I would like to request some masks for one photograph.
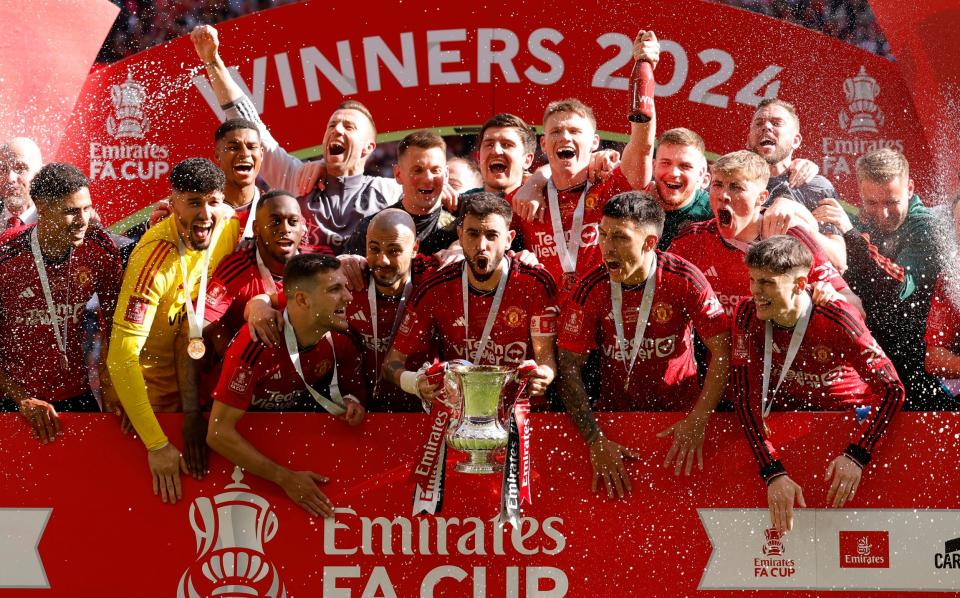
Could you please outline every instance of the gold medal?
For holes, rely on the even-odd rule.
[[[205,344],[202,338],[191,338],[188,343],[187,352],[191,359],[198,360],[204,357],[205,351]]]
[[[61,357],[60,360],[62,367],[65,371],[69,369],[69,362],[68,358],[66,354],[61,353]]]

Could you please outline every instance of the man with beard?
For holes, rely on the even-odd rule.
[[[925,371],[925,330],[935,283],[945,263],[944,250],[940,247],[937,221],[915,193],[907,159],[900,153],[891,149],[882,149],[861,156],[856,164],[862,206],[856,227],[836,200],[824,199],[814,213],[818,220],[838,226],[847,247],[849,268],[843,276],[861,298],[866,309],[867,323],[893,362],[907,390],[906,410],[926,410],[956,409],[957,406],[938,379]]]
[[[313,471],[293,471],[269,459],[240,434],[236,426],[247,411],[330,411],[352,426],[359,424],[366,414],[362,402],[366,397],[355,345],[347,334],[346,306],[351,300],[345,278],[339,270],[339,261],[331,255],[294,255],[284,267],[285,292],[288,299],[284,317],[287,321],[285,342],[282,347],[271,349],[256,341],[243,329],[228,349],[222,375],[215,391],[207,440],[211,447],[236,465],[278,485],[299,506],[314,516],[333,517],[333,505],[317,486],[329,480]]]
[[[179,469],[186,471],[186,464],[178,449],[170,443],[157,421],[153,411],[179,411],[182,399],[178,389],[177,362],[185,350],[191,358],[200,359],[205,350],[202,338],[202,325],[208,274],[233,250],[239,235],[239,225],[231,210],[223,205],[224,175],[211,161],[201,158],[191,158],[177,164],[170,173],[172,215],[147,231],[131,255],[115,313],[108,357],[109,370],[124,411],[148,450],[148,464],[152,473],[154,493],[160,493],[164,501],[173,503],[181,497]],[[189,444],[203,429],[198,405],[181,405],[185,412],[184,434]],[[202,463],[193,462],[190,467],[194,475],[203,475]],[[189,339],[180,334],[185,317],[189,327]]]
[[[857,310],[841,300],[815,306],[809,294],[807,278],[813,263],[811,252],[799,241],[791,236],[774,236],[751,246],[746,255],[751,296],[738,304],[733,320],[731,385],[739,418],[766,487],[772,526],[786,532],[791,529],[794,502],[805,508],[802,490],[789,476],[775,448],[776,416],[771,417],[771,411],[848,411],[848,423],[838,422],[837,436],[852,440],[827,467],[824,483],[829,484],[827,503],[840,508],[855,495],[864,468],[871,460],[871,454],[904,400],[904,390],[893,364],[870,334]]]
[[[622,459],[636,454],[604,436],[594,417],[581,374],[589,351],[600,350],[600,393],[594,409],[606,411],[682,411],[690,414],[658,435],[675,437],[663,463],[689,475],[694,459],[703,469],[702,448],[707,423],[724,393],[727,381],[729,352],[729,323],[715,294],[701,272],[689,262],[656,249],[665,214],[657,201],[646,192],[630,192],[617,195],[604,205],[600,228],[600,242],[604,263],[583,277],[563,308],[558,341],[561,368],[560,395],[589,448],[594,472],[593,491],[602,479],[609,496],[622,496],[631,487]],[[704,340],[711,354],[704,385],[698,383],[691,332],[693,327]]]
[[[442,137],[429,130],[422,130],[407,134],[398,145],[398,161],[394,169],[396,180],[402,185],[403,193],[399,203],[395,206],[411,215],[416,225],[416,237],[420,244],[420,252],[426,255],[432,255],[438,251],[446,249],[458,239],[453,225],[455,217],[441,206],[441,197],[447,176],[446,144]],[[345,248],[344,253],[363,256],[366,252],[366,233],[373,216],[369,216],[362,219],[357,225]]]
[[[721,156],[713,165],[710,196],[713,219],[688,226],[675,237],[669,248],[670,252],[689,261],[702,271],[715,291],[729,316],[742,298],[749,297],[749,288],[743,257],[749,246],[763,237],[764,204],[768,196],[766,186],[769,170],[765,161],[756,154],[746,149]],[[808,280],[810,284],[829,282],[849,303],[859,306],[859,302],[832,264],[807,227],[806,220],[787,221],[787,234],[799,239],[814,255],[813,267]],[[806,210],[798,205],[795,210]]]
[[[0,201],[4,210],[0,216],[0,232],[8,230],[17,230],[37,222],[37,211],[30,195],[31,182],[42,166],[41,151],[34,141],[18,136],[0,147]]]
[[[307,241],[315,246],[326,245],[339,253],[359,221],[396,202],[401,194],[401,187],[391,179],[363,175],[366,160],[374,150],[376,131],[371,114],[363,104],[354,100],[346,100],[329,117],[323,139],[324,165],[323,188],[301,199],[301,208],[308,225]],[[286,152],[271,135],[260,118],[254,105],[233,80],[218,51],[219,43],[217,30],[204,24],[195,28],[191,35],[196,52],[204,64],[215,95],[228,118],[244,118],[256,124],[260,133],[263,155],[262,177],[271,188],[296,189],[298,176],[305,165],[302,161]]]
[[[201,407],[200,398],[208,398],[220,375],[221,358],[225,354],[227,345],[245,325],[244,313],[246,305],[254,296],[265,295],[276,297],[283,287],[283,268],[291,258],[299,253],[315,253],[314,247],[300,245],[305,228],[296,198],[282,190],[274,190],[267,193],[259,200],[254,220],[254,244],[236,251],[222,260],[210,280],[206,297],[203,336],[208,350],[202,360],[184,359],[180,361],[178,370],[180,395],[184,404]],[[206,470],[206,444],[197,445],[190,442],[186,448],[189,462],[198,462]],[[198,425],[202,427],[204,422],[199,420]]]
[[[507,228],[512,218],[512,210],[506,201],[492,193],[479,193],[465,204],[463,221],[458,230],[465,259],[436,273],[421,284],[412,297],[383,368],[383,377],[410,394],[418,396],[428,405],[432,403],[437,389],[422,371],[407,370],[408,356],[430,351],[432,335],[436,334],[440,339],[439,358],[443,360],[464,359],[478,365],[535,366],[528,375],[528,387],[532,396],[541,396],[556,375],[555,344],[557,309],[555,287],[549,274],[539,268],[528,266],[504,255],[515,233]]]
[[[436,260],[417,253],[419,244],[415,236],[414,219],[404,210],[389,208],[374,216],[367,231],[366,258],[369,275],[364,277],[364,285],[353,292],[353,300],[347,308],[349,327],[362,344],[365,377],[371,389],[368,407],[371,411],[404,412],[420,410],[420,402],[381,376],[381,367],[392,344],[393,339],[412,295],[436,269]],[[419,368],[427,359],[430,351],[408,355],[405,366],[411,369]]]
[[[32,181],[29,195],[35,201],[38,214],[37,224],[14,234],[0,249],[0,275],[5,282],[0,288],[0,412],[20,411],[42,443],[52,442],[61,431],[58,411],[100,411],[89,384],[84,351],[83,308],[95,293],[99,297],[108,327],[119,292],[122,270],[119,250],[103,229],[89,225],[93,211],[87,178],[73,165],[53,163],[41,168]]]
[[[782,198],[795,201],[802,205],[809,211],[813,211],[822,199],[837,197],[836,191],[828,179],[819,175],[810,176],[816,166],[806,160],[794,159],[793,154],[801,145],[800,122],[796,109],[792,104],[780,99],[764,99],[759,103],[750,124],[748,139],[748,148],[764,159],[769,166],[770,176],[767,184],[768,198],[764,206],[780,208],[778,200]],[[817,240],[837,268],[842,269],[846,264],[845,246],[840,231],[832,224],[820,223]]]

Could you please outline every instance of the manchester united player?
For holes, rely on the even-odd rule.
[[[333,517],[333,505],[317,486],[329,479],[311,471],[292,471],[267,457],[242,436],[237,429],[237,424],[247,411],[327,410],[330,403],[339,408],[339,417],[351,425],[358,425],[366,414],[361,402],[367,397],[361,376],[359,357],[352,339],[342,333],[347,331],[346,306],[352,299],[336,258],[319,254],[305,254],[291,257],[284,270],[285,292],[288,298],[285,316],[288,321],[284,346],[271,349],[251,338],[246,328],[242,329],[227,351],[222,375],[215,391],[207,440],[212,448],[237,465],[280,486],[295,503],[314,516]]]
[[[774,236],[751,247],[746,255],[752,297],[738,304],[733,322],[731,382],[738,416],[766,483],[772,524],[783,531],[791,530],[793,503],[805,508],[801,487],[789,477],[775,447],[776,437],[768,435],[766,421],[773,410],[855,411],[858,423],[839,435],[850,434],[852,441],[827,467],[825,482],[830,484],[827,501],[839,508],[855,495],[864,468],[871,460],[872,452],[904,400],[904,390],[894,367],[867,328],[857,310],[841,300],[815,306],[808,292],[808,276],[814,259],[804,244],[791,236]]]
[[[753,152],[742,150],[721,156],[713,165],[710,189],[710,198],[714,219],[689,225],[679,233],[669,247],[669,251],[691,262],[703,272],[729,315],[742,298],[749,297],[749,287],[743,257],[747,248],[761,237],[764,212],[762,206],[768,195],[766,188],[769,169],[765,161]],[[808,280],[810,284],[828,282],[849,302],[859,307],[859,302],[822,250],[810,230],[807,217],[797,217],[789,224],[786,234],[796,237],[810,249],[814,256],[814,264]],[[809,213],[798,203],[792,207],[798,214]]]
[[[412,216],[415,223],[421,254],[430,255],[447,248],[457,240],[453,215],[443,208],[441,196],[445,187],[447,156],[447,147],[442,137],[429,130],[421,130],[409,134],[403,138],[397,148],[398,161],[394,171],[397,180],[402,185],[403,193],[399,203],[394,207],[404,210]],[[343,252],[362,256],[366,251],[366,232],[373,216],[368,216],[359,221]]]
[[[372,391],[368,407],[373,411],[403,412],[420,410],[420,401],[381,377],[381,368],[412,294],[435,269],[436,261],[432,258],[417,254],[419,244],[416,239],[414,219],[404,210],[388,208],[373,218],[367,231],[366,242],[366,262],[369,272],[364,281],[364,285],[353,292],[353,300],[347,308],[350,330],[362,341],[365,378]],[[418,369],[427,360],[427,351],[407,356],[406,366],[411,369]]]
[[[536,132],[520,117],[507,113],[499,113],[487,120],[481,128],[478,139],[479,147],[479,164],[483,185],[482,190],[491,193],[510,194],[522,184],[524,175],[533,163],[536,141]]]
[[[153,476],[154,494],[160,493],[165,502],[174,502],[182,496],[178,469],[187,467],[179,450],[170,443],[157,421],[153,411],[178,411],[181,407],[176,364],[189,348],[194,356],[202,345],[202,322],[207,277],[234,248],[240,231],[238,221],[223,203],[224,175],[211,161],[201,158],[190,158],[176,165],[170,174],[172,216],[148,230],[131,254],[116,309],[108,357],[109,371],[126,414],[148,450],[148,464]],[[182,405],[185,412],[184,435],[188,443],[203,442],[203,422],[197,405]],[[185,318],[189,326],[190,346],[180,333]],[[190,465],[195,476],[203,475],[202,464],[195,462]],[[199,453],[190,449],[189,455]]]
[[[595,409],[608,411],[648,410],[667,411],[688,411],[690,415],[661,434],[675,437],[664,464],[674,464],[677,474],[685,462],[688,476],[695,457],[702,470],[702,446],[706,424],[723,393],[727,382],[729,347],[728,321],[708,282],[696,267],[682,259],[656,249],[665,214],[656,200],[646,192],[628,192],[616,196],[604,206],[600,234],[604,263],[582,278],[563,308],[558,343],[561,369],[560,393],[571,416],[589,445],[594,472],[594,492],[601,478],[609,494],[621,496],[630,485],[621,457],[632,453],[604,436],[592,413],[581,375],[589,351],[600,349],[600,393]],[[692,326],[703,337],[712,354],[704,386],[700,389],[691,339]]]
[[[422,373],[407,369],[408,356],[430,350],[430,337],[435,333],[440,337],[439,357],[443,360],[464,359],[478,365],[536,365],[529,375],[529,388],[532,396],[542,395],[555,376],[555,330],[558,311],[553,280],[543,269],[525,265],[504,255],[515,233],[507,228],[513,213],[508,203],[494,194],[480,192],[464,205],[463,224],[458,228],[465,259],[436,273],[422,284],[413,295],[384,366],[384,377],[404,390],[430,403],[436,390]]]
[[[549,103],[543,118],[544,134],[541,140],[541,148],[547,157],[550,169],[550,179],[546,186],[545,206],[542,221],[517,216],[511,226],[522,237],[525,248],[531,251],[553,277],[559,287],[562,299],[571,291],[576,282],[602,262],[597,230],[603,204],[616,194],[636,188],[641,189],[649,179],[649,174],[642,171],[647,166],[641,146],[649,145],[649,124],[631,123],[631,140],[625,148],[619,168],[603,183],[593,186],[588,179],[588,168],[592,151],[598,148],[600,139],[596,132],[596,121],[592,109],[576,99],[568,99]],[[656,65],[659,55],[659,46],[652,32],[641,32],[637,36],[648,45],[642,58]]]
[[[326,245],[339,253],[359,221],[398,201],[403,190],[393,179],[364,175],[364,165],[376,146],[376,129],[370,112],[362,103],[347,99],[329,116],[323,138],[324,157],[322,171],[323,188],[301,199],[301,208],[308,225],[307,241],[316,246]],[[198,56],[204,63],[213,92],[228,118],[243,118],[254,122],[259,127],[264,155],[261,177],[273,188],[296,189],[298,177],[306,166],[301,160],[287,153],[271,135],[261,120],[253,103],[233,80],[219,53],[218,30],[205,24],[194,29],[190,36]]]
[[[0,276],[5,281],[0,290],[0,411],[20,411],[42,443],[52,442],[61,429],[58,411],[100,411],[90,388],[83,351],[83,308],[95,293],[99,296],[108,324],[117,299],[122,274],[119,250],[103,229],[89,225],[93,210],[87,178],[73,165],[53,162],[42,168],[31,181],[30,193],[37,210],[37,224],[14,234],[0,249]]]

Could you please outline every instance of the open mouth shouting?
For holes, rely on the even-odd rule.
[[[730,227],[733,222],[733,213],[730,208],[725,206],[720,208],[717,212],[717,219],[720,225],[724,227]]]
[[[624,269],[621,261],[611,258],[604,259],[604,264],[612,280],[617,281],[621,281],[624,277]]]
[[[506,160],[501,157],[490,158],[487,164],[488,171],[495,176],[506,175],[509,169],[509,166]]]
[[[340,156],[346,153],[346,145],[341,142],[337,141],[331,141],[328,145],[326,151],[327,157]]]
[[[247,161],[241,161],[233,164],[233,168],[234,172],[242,178],[246,178],[254,174],[254,166],[253,162]]]
[[[555,153],[556,157],[560,160],[566,162],[575,160],[577,153],[575,148],[570,146],[566,146],[557,149]]]
[[[775,150],[777,145],[776,141],[773,137],[768,135],[764,135],[757,144],[757,148],[758,152],[763,153],[769,153]]]
[[[214,222],[209,222],[207,223],[194,223],[191,227],[191,240],[195,249],[205,249],[210,243],[214,226]]]

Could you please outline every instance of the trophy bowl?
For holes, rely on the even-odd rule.
[[[454,417],[447,432],[446,441],[449,447],[468,454],[469,460],[457,463],[455,468],[457,472],[484,474],[496,473],[502,470],[502,464],[492,461],[493,452],[506,448],[508,435],[501,422],[499,415],[505,389],[516,376],[516,368],[501,366],[488,366],[451,363],[446,372],[446,383],[456,389],[453,399],[457,404],[453,406]]]

